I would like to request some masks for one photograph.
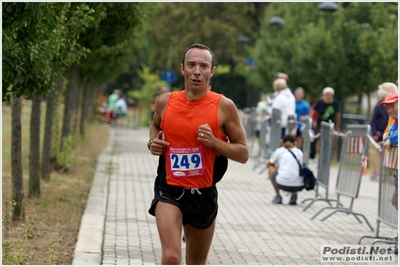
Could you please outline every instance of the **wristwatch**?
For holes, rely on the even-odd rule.
[[[147,144],[147,147],[150,151],[150,147],[153,141],[153,139],[150,139]]]

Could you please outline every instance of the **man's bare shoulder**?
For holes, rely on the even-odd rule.
[[[223,110],[227,109],[225,110],[234,109],[236,111],[237,109],[235,103],[230,99],[224,96],[222,96],[220,102],[220,106]]]
[[[171,93],[164,93],[160,95],[157,100],[157,106],[162,107],[166,105],[169,99]]]
[[[237,108],[234,102],[230,99],[224,96],[223,95],[220,101],[220,121],[223,125],[224,124],[229,121],[237,121],[239,118],[239,116]]]

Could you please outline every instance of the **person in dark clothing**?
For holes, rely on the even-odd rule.
[[[322,95],[322,99],[318,101],[312,110],[311,109],[310,117],[313,118],[315,114],[319,114],[318,115],[316,122],[313,122],[313,126],[315,130],[315,134],[319,133],[322,121],[328,122],[331,120],[335,125],[337,131],[340,131],[341,119],[341,114],[339,109],[339,105],[338,101],[334,97],[334,93],[335,93],[334,89],[330,87],[327,87],[323,89]],[[319,137],[317,137],[315,141],[315,153],[314,158],[318,154],[319,150]]]
[[[393,83],[387,82],[379,85],[377,93],[379,97],[379,101],[375,107],[372,116],[370,124],[371,128],[371,134],[374,140],[379,143],[379,142],[383,141],[383,137],[389,121],[389,116],[386,109],[380,103],[391,93],[397,92],[397,86]],[[379,152],[375,152],[373,156],[372,162],[373,166],[373,172],[372,170],[371,180],[379,181]]]
[[[378,102],[374,109],[370,124],[371,128],[371,133],[374,140],[379,143],[383,140],[382,138],[388,122],[388,114],[386,110],[383,106],[380,105],[380,102]],[[376,153],[377,154],[374,158],[373,165],[373,172],[371,176],[371,180],[375,180],[378,181],[379,179],[379,155],[380,154]]]

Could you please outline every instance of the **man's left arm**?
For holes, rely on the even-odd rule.
[[[243,127],[241,123],[239,118],[237,109],[233,101],[225,97],[222,97],[220,102],[219,111],[219,123],[222,128],[223,132],[228,136],[230,142],[226,142],[214,137],[211,142],[210,146],[212,147],[219,153],[230,159],[237,161],[241,163],[246,163],[249,157],[249,153],[247,145],[246,135]]]
[[[335,115],[335,125],[336,123],[335,128],[338,130],[342,129],[341,128],[341,114],[340,112],[336,112]]]
[[[335,127],[339,132],[341,129],[341,113],[339,109],[339,103],[335,100],[336,107],[335,108]]]

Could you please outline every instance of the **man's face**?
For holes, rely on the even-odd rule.
[[[388,113],[391,118],[396,119],[396,118],[398,114],[398,102],[394,102],[396,103],[384,104],[384,105]]]
[[[334,97],[334,95],[330,93],[325,93],[322,98],[323,98],[323,100],[326,104],[330,104],[333,103]]]
[[[295,99],[298,101],[302,100],[304,96],[304,92],[301,90],[296,90],[295,93]]]
[[[192,48],[186,54],[184,65],[181,64],[181,72],[185,79],[185,86],[196,90],[203,88],[208,89],[210,79],[215,72],[215,67],[212,67],[212,56],[210,52],[206,49]]]

